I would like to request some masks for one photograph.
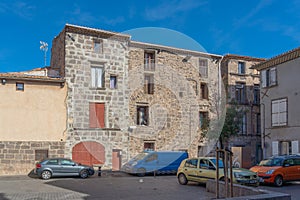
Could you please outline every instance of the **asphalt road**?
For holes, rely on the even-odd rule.
[[[198,200],[211,199],[215,197],[213,193],[206,193],[204,185],[192,184],[184,186],[177,183],[176,176],[156,176],[158,177],[148,176],[143,178],[132,176],[124,176],[120,177],[116,176],[101,176],[103,177],[94,176],[87,179],[73,178],[54,178],[46,181],[39,179],[26,176],[11,176],[7,177],[0,177],[0,199],[7,200],[49,199],[54,200],[74,199],[83,200],[99,199],[112,200],[161,200],[173,200],[196,199]]]
[[[265,185],[259,186],[260,189],[264,189],[266,190],[278,192],[282,193],[291,194],[291,200],[299,200],[300,198],[300,182],[291,182],[289,183],[285,183],[283,187],[278,187],[271,185]]]

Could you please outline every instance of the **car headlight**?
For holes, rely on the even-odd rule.
[[[237,178],[242,178],[243,177],[242,174],[238,173],[239,172],[234,172],[234,177]]]
[[[267,171],[266,174],[272,174],[274,171],[274,169]]]
[[[132,163],[132,166],[137,165],[137,162],[136,161]]]

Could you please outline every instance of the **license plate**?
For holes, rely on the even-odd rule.
[[[249,183],[252,184],[257,183],[257,180],[250,180]]]
[[[263,178],[259,178],[259,182],[263,183],[264,181],[264,179]]]

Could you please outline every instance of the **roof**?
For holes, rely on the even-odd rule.
[[[299,47],[297,48],[296,48],[281,54],[265,61],[252,67],[254,69],[261,70],[274,66],[290,61],[295,59],[299,57],[300,57],[300,47]]]
[[[223,60],[230,59],[242,60],[249,61],[262,62],[267,60],[268,59],[262,58],[258,58],[254,57],[246,56],[231,54],[226,54],[223,59]]]
[[[65,80],[62,78],[56,75],[55,73],[51,73],[51,74],[49,77],[49,73],[47,73],[51,70],[49,67],[45,67],[43,68],[37,68],[29,71],[19,72],[0,73],[0,79],[17,80],[21,80],[26,81],[24,80],[33,81],[54,82],[63,83]],[[51,76],[54,74],[56,76]]]
[[[112,37],[117,38],[130,39],[131,36],[127,34],[125,34],[109,31],[103,30],[101,29],[91,28],[83,26],[74,25],[70,24],[66,24],[64,28],[65,31],[68,32],[73,32],[83,34],[93,35],[95,36],[107,38]]]
[[[155,44],[142,42],[136,41],[130,41],[130,46],[133,47],[148,49],[156,49],[164,51],[168,51],[174,53],[188,55],[200,56],[217,58],[221,58],[223,56],[215,54],[211,54],[206,52],[195,51],[186,49],[179,48],[167,46]]]

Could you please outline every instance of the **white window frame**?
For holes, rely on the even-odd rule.
[[[104,67],[103,65],[101,66],[91,66],[91,87],[94,88],[104,88],[105,84],[103,83],[105,83],[104,78],[105,73],[104,71]]]
[[[287,105],[288,107],[288,103],[287,98],[281,98],[283,99],[272,100],[271,105],[271,120],[272,127],[282,126],[286,126],[288,121],[287,116],[288,112]]]
[[[264,70],[261,71],[261,80],[262,86],[263,88],[272,86],[277,85],[277,71],[276,67],[274,67]]]

